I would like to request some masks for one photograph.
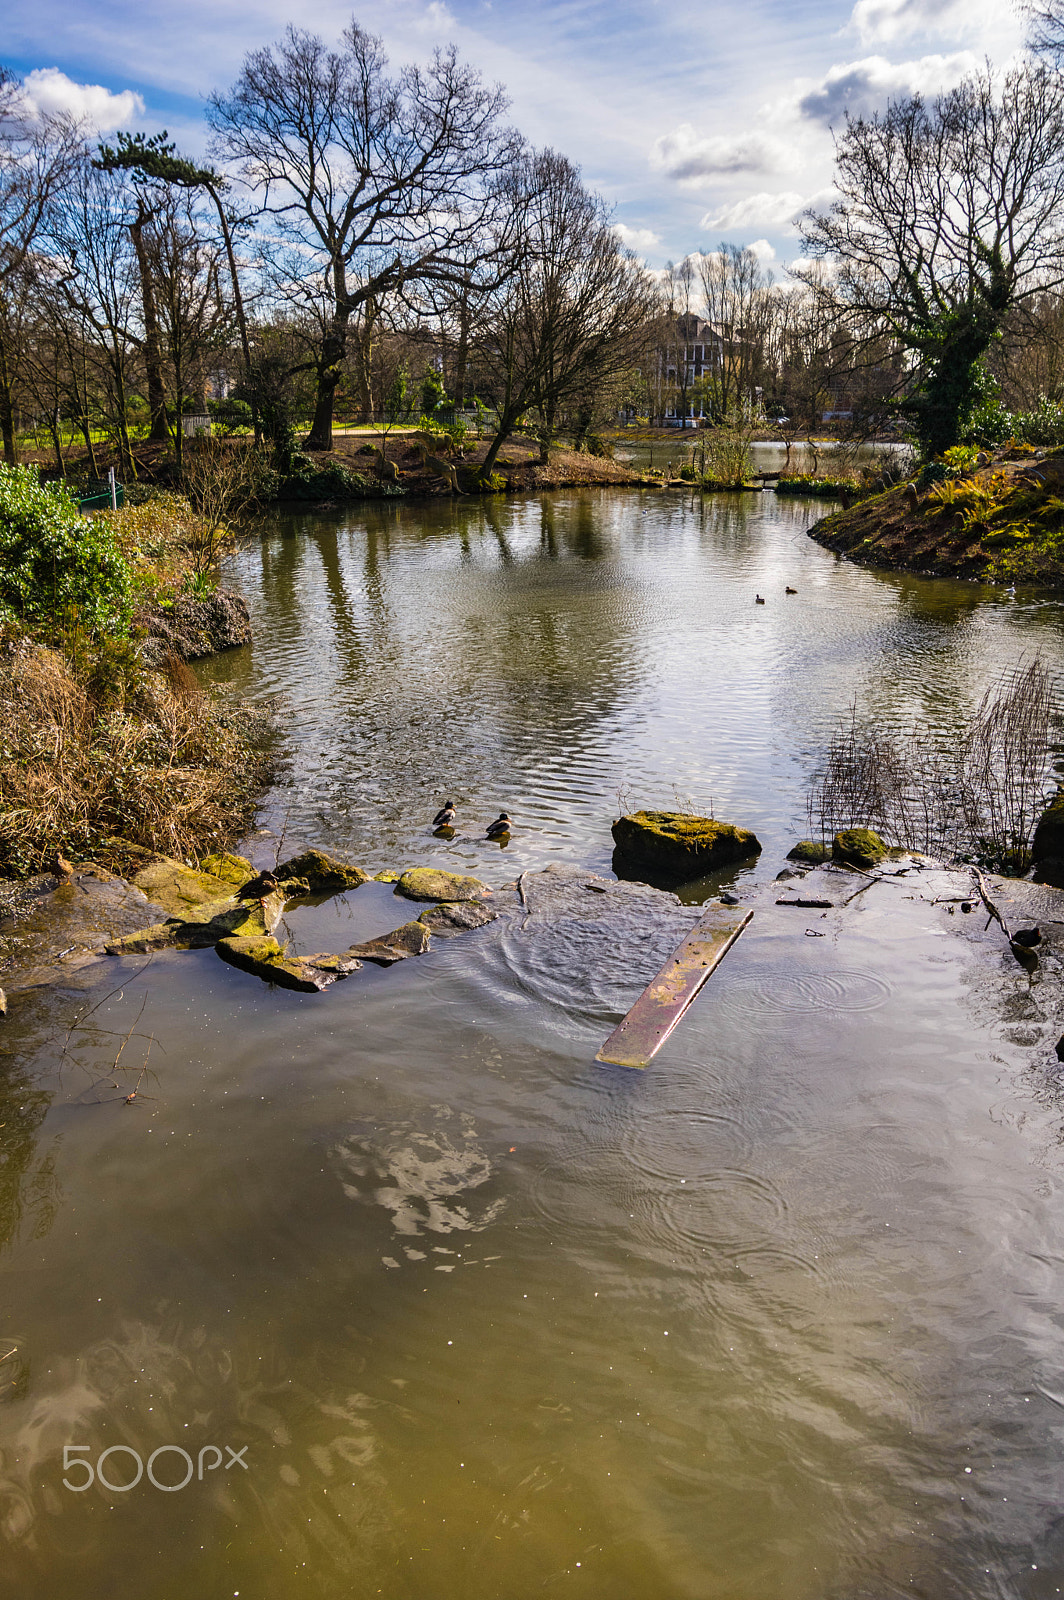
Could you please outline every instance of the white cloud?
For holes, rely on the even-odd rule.
[[[804,208],[807,202],[800,192],[787,191],[779,193],[758,192],[715,212],[707,212],[700,221],[700,228],[738,231],[759,226],[776,226],[792,222],[796,214]]]
[[[130,90],[114,93],[99,85],[78,84],[57,68],[41,68],[29,72],[24,79],[23,90],[24,99],[38,116],[69,115],[84,121],[96,132],[108,133],[145,115],[145,103],[140,94]]]
[[[889,101],[905,98],[913,94],[934,95],[953,86],[980,65],[972,52],[964,51],[948,55],[929,55],[893,65],[884,56],[871,56],[859,61],[832,66],[819,84],[800,97],[797,108],[807,118],[826,125],[841,124],[846,111],[855,116],[867,116],[884,108]]]
[[[754,254],[764,266],[777,260],[776,252],[768,240],[763,238],[752,241],[747,248]]]
[[[760,133],[743,134],[736,137],[700,134],[691,123],[682,123],[670,132],[658,138],[652,147],[650,157],[653,165],[680,182],[698,184],[716,175],[749,171],[773,171],[793,165],[788,149],[774,138]]]
[[[1003,7],[1000,0],[856,0],[850,19],[850,27],[865,42],[888,42],[910,37],[916,34],[961,33],[971,37],[973,30],[988,26],[1000,20]]]
[[[661,243],[660,236],[648,228],[634,228],[622,223],[615,223],[614,230],[623,244],[634,251],[648,251]]]

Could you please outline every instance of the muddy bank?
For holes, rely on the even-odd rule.
[[[867,566],[912,572],[925,577],[952,577],[983,583],[1032,584],[1055,589],[1064,588],[1064,456],[1021,446],[978,457],[979,464],[936,476],[937,464],[911,481],[825,517],[808,530],[811,538],[829,549]]]

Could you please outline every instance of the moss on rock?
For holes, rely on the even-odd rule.
[[[432,868],[414,868],[402,873],[396,885],[396,893],[415,900],[445,902],[482,900],[491,894],[491,890],[479,880],[471,876],[456,875]]]
[[[239,886],[248,881],[254,874],[254,870],[249,860],[241,856],[226,852],[210,854],[200,860],[200,870],[210,874],[224,882]]]
[[[621,817],[612,825],[612,833],[615,841],[614,870],[623,875],[622,869],[640,869],[677,883],[693,880],[719,867],[748,859],[761,853],[762,846],[754,833],[714,819],[679,813],[651,811],[641,811]]]
[[[228,897],[231,892],[231,885],[216,875],[187,867],[183,862],[163,857],[145,867],[135,874],[131,881],[146,894],[148,898],[172,915],[181,915],[205,904]]]
[[[306,881],[312,894],[332,892],[356,888],[369,880],[369,875],[360,868],[339,861],[322,851],[310,849],[278,866],[274,872],[278,880],[301,879]]]
[[[215,947],[220,958],[230,964],[261,979],[298,992],[315,993],[326,987],[334,979],[332,974],[318,973],[307,963],[297,958],[287,958],[278,942],[270,936],[244,937],[232,936],[219,940]]]
[[[834,836],[831,853],[833,861],[866,869],[872,868],[888,854],[888,848],[880,836],[871,829],[857,828],[841,831]]]
[[[821,865],[832,857],[832,847],[824,843],[811,840],[800,840],[787,854],[787,860],[802,862],[811,865]]]

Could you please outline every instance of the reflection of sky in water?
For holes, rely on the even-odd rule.
[[[752,827],[770,847],[805,831],[805,781],[834,726],[854,701],[881,726],[900,726],[919,715],[948,730],[996,673],[1031,651],[1060,652],[1060,606],[1002,602],[970,585],[870,573],[838,560],[804,535],[819,508],[766,495],[699,497],[632,492],[462,502],[279,520],[230,569],[247,594],[256,627],[256,645],[204,664],[204,672],[254,693],[283,692],[291,709],[292,773],[265,809],[265,824],[289,840],[338,847],[373,868],[422,860],[482,873],[495,881],[555,858],[605,868],[618,803],[708,811]],[[447,797],[458,806],[458,833],[451,842],[433,839],[427,823]],[[515,817],[514,835],[504,852],[482,838],[487,824],[504,807]]]
[[[345,1177],[342,1187],[348,1198],[373,1202],[391,1213],[396,1236],[414,1237],[424,1233],[481,1232],[495,1220],[505,1206],[505,1198],[478,1202],[472,1193],[491,1179],[493,1165],[479,1147],[472,1116],[457,1117],[447,1108],[440,1109],[436,1128],[424,1132],[409,1126],[375,1130],[373,1137],[349,1139],[336,1148],[335,1157]]]
[[[320,997],[272,991],[202,951],[107,967],[84,993],[27,996],[0,1033],[0,1353],[18,1347],[18,1384],[0,1372],[0,1595],[26,1600],[181,1600],[198,1595],[522,1599],[578,1583],[593,1600],[850,1600],[918,1593],[937,1600],[1042,1600],[1064,1586],[1059,1520],[1060,1117],[1052,1048],[1064,1025],[1054,976],[1028,978],[973,916],[958,933],[924,881],[875,887],[809,940],[804,913],[761,911],[667,1047],[644,1074],[594,1067],[594,1049],[694,912],[687,907],[627,935],[608,904],[496,923],[388,971],[367,967]],[[822,738],[854,693],[887,724],[920,709],[943,720],[1025,649],[1059,650],[1059,609],[849,568],[803,538],[809,507],[604,495],[395,510],[277,525],[239,564],[259,630],[255,647],[209,667],[253,692],[288,692],[296,765],[266,809],[275,829],[290,807],[288,842],[340,846],[371,865],[428,860],[478,868],[495,883],[553,859],[604,868],[620,780],[640,802],[709,796],[765,838],[758,878],[772,876],[801,818],[801,780]],[[181,1494],[72,1495],[61,1487],[62,1446],[249,1445],[249,1474],[210,1477]],[[385,885],[368,886],[287,919],[300,948],[339,949],[408,915]],[[520,825],[507,853],[476,843],[473,827],[507,803]],[[453,786],[466,831],[450,846],[431,839],[426,821]],[[156,1042],[137,1104],[84,1092],[86,1082],[132,1086],[150,1034]],[[62,1057],[73,1010],[100,1003]]]

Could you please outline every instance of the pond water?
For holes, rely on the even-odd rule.
[[[749,447],[753,473],[771,473],[783,470],[796,474],[807,472],[831,473],[835,465],[844,457],[847,472],[854,466],[881,464],[892,455],[905,454],[907,447],[901,443],[870,443],[852,447],[831,439],[817,440],[815,449],[805,442],[792,443],[789,458],[784,444],[765,440],[753,441]],[[616,460],[635,469],[662,468],[670,463],[676,472],[684,465],[700,466],[700,450],[710,436],[700,431],[676,429],[672,434],[649,440],[628,440],[622,436],[615,441],[614,456]]]
[[[759,913],[673,1039],[644,1074],[596,1067],[593,1053],[654,969],[656,954],[512,927],[477,930],[389,971],[368,968],[319,997],[268,989],[205,951],[103,963],[74,988],[22,998],[0,1033],[0,1595],[27,1600],[187,1600],[193,1596],[518,1600],[561,1591],[606,1600],[885,1600],[1053,1596],[1064,1591],[1062,1108],[1047,1063],[1062,1025],[1057,980],[1027,977],[981,927],[961,937],[929,894],[888,887],[863,896],[818,939],[783,913]],[[719,881],[769,881],[804,824],[804,785],[828,734],[854,699],[889,728],[919,713],[948,728],[999,671],[1036,651],[1059,661],[1064,611],[1058,601],[857,570],[805,538],[818,508],[761,495],[700,500],[676,493],[577,493],[275,519],[230,565],[254,616],[255,645],[204,665],[204,674],[254,697],[284,694],[291,767],[267,798],[249,850],[259,865],[313,843],[377,869],[419,863],[475,871],[495,886],[556,861],[607,874],[616,805],[692,806],[756,829],[765,855]],[[296,949],[336,949],[405,921],[409,906],[375,883],[287,919]],[[64,1487],[64,1447],[101,1470],[112,1487]],[[447,797],[460,811],[454,840],[434,839],[427,821]],[[481,836],[503,806],[517,825],[504,852]]]

